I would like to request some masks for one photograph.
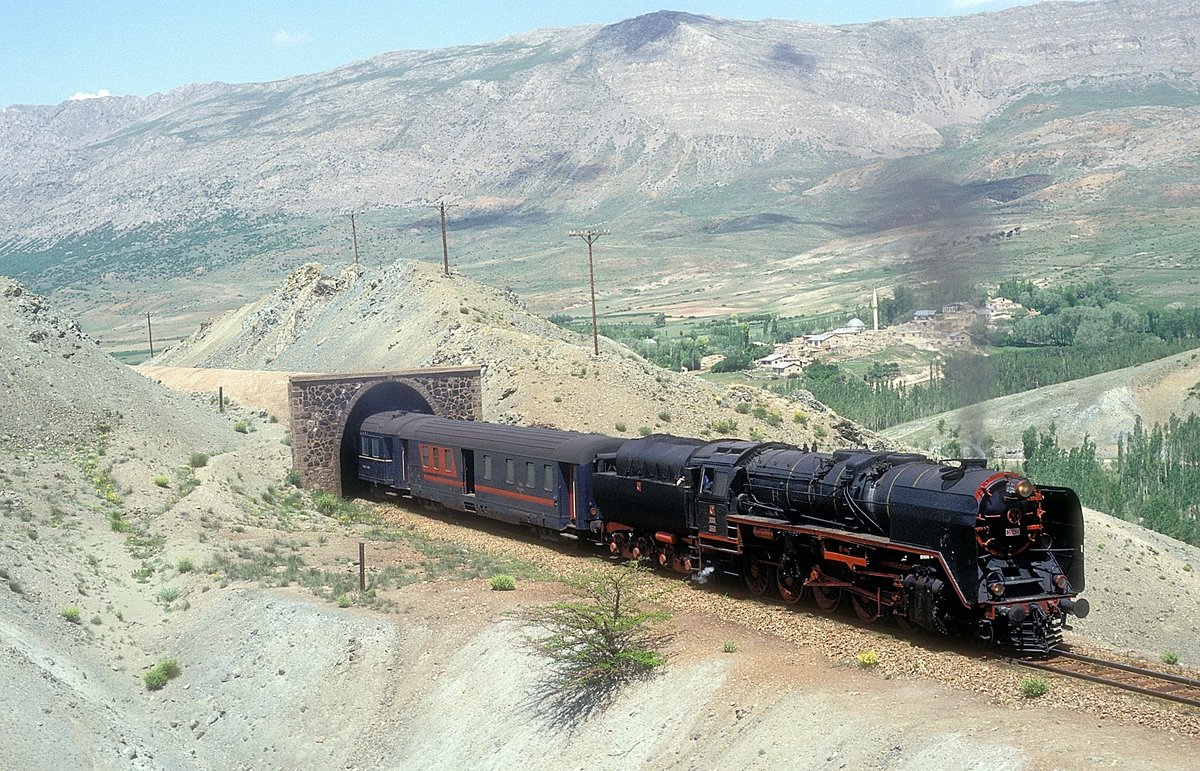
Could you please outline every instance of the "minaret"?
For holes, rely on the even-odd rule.
[[[873,297],[871,306],[873,314],[873,330],[878,333],[879,330],[879,320],[878,297],[877,288],[873,288]]]

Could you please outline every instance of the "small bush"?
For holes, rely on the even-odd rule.
[[[621,684],[646,677],[668,662],[663,650],[673,638],[673,633],[662,628],[670,619],[666,610],[647,611],[643,606],[661,599],[661,590],[654,589],[646,572],[634,564],[593,570],[566,580],[574,599],[528,609],[522,615],[525,624],[535,632],[527,638],[533,649],[549,659],[546,680],[547,689],[566,701],[585,708],[593,707],[609,698]]]
[[[860,667],[867,668],[873,668],[879,664],[879,657],[876,651],[872,650],[868,650],[857,655],[857,660]]]
[[[638,429],[638,434],[643,437],[649,436],[652,432],[652,429],[648,426],[640,426]]]
[[[147,689],[153,691],[163,688],[169,680],[176,678],[181,674],[181,667],[175,659],[162,659],[143,674],[143,680]]]
[[[300,484],[300,474],[294,467],[286,473],[283,481],[285,485],[299,488]]]
[[[664,423],[668,423],[671,422],[672,418],[671,414],[667,411],[663,411],[658,414],[659,420]]]
[[[561,403],[563,400],[561,396],[557,395],[553,397],[554,404],[555,403]]]
[[[736,652],[737,648],[736,642],[732,640],[727,640],[722,643],[722,651],[725,653],[732,653]]]
[[[184,557],[179,560],[177,564],[177,571],[180,573],[188,573],[193,571],[195,566],[193,560],[189,557]]]
[[[1173,650],[1168,650],[1161,654],[1160,658],[1163,663],[1170,665],[1177,665],[1179,662],[1179,655],[1177,651]]]
[[[234,427],[234,431],[245,434],[249,432],[249,425],[247,421],[243,420],[240,420],[235,423]]]
[[[513,576],[506,574],[496,574],[490,580],[490,586],[493,591],[510,591],[516,589],[516,582]]]
[[[192,468],[200,468],[206,466],[209,459],[207,454],[199,452],[194,452],[189,456],[188,465]]]
[[[751,411],[751,406],[744,402],[739,402],[734,409],[736,413],[743,414],[749,414]]]
[[[1029,699],[1038,698],[1045,695],[1049,689],[1049,685],[1046,679],[1041,677],[1030,677],[1025,679],[1021,682],[1020,689],[1021,693],[1024,697]]]
[[[623,422],[616,422],[614,428],[619,433],[624,433],[627,429],[627,425]]]
[[[165,605],[169,605],[181,596],[181,590],[177,587],[169,587],[163,587],[158,593],[158,599]]]
[[[336,601],[339,608],[346,608],[350,607],[352,603],[352,599],[348,593],[343,593],[337,596]]]
[[[63,618],[69,622],[77,624],[80,623],[81,615],[81,611],[79,607],[75,606],[66,606],[61,609],[61,614]]]
[[[709,423],[708,427],[713,433],[723,436],[732,436],[736,434],[738,430],[738,421],[731,419],[717,419]]]
[[[161,488],[168,488],[170,485],[170,481],[168,477],[164,475],[157,475],[152,479],[155,485]]]
[[[292,446],[292,437],[289,431],[281,440],[281,444],[288,446]]]
[[[793,415],[793,423],[800,425],[805,425],[808,421],[808,417],[805,413],[801,412],[795,412]]]

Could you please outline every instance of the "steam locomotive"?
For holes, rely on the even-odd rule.
[[[605,545],[616,556],[650,561],[686,575],[713,568],[740,575],[751,594],[763,595],[773,588],[786,604],[795,604],[809,592],[820,609],[831,613],[847,601],[863,622],[890,618],[903,628],[919,627],[939,634],[972,636],[1015,651],[1044,655],[1059,643],[1067,616],[1086,617],[1089,603],[1076,595],[1084,588],[1083,518],[1079,499],[1071,489],[1037,485],[1016,473],[985,468],[984,461],[936,462],[922,455],[851,449],[825,453],[783,444],[724,439],[714,441],[657,434],[629,440],[603,435],[455,420],[420,413],[387,412],[370,415],[360,427],[357,477],[382,494],[420,499],[486,517],[546,529]]]

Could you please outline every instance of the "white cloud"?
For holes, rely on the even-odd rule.
[[[274,34],[272,38],[274,45],[279,48],[283,48],[299,46],[308,42],[311,38],[310,34],[306,32],[293,32],[283,29],[279,29]]]
[[[79,101],[91,99],[107,97],[111,95],[108,89],[101,89],[96,93],[77,92],[70,97],[68,101]]]

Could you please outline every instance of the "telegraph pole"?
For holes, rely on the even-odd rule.
[[[589,229],[578,231],[569,231],[568,236],[579,237],[587,243],[588,253],[589,280],[590,288],[594,350],[594,355],[599,356],[598,339],[598,332],[593,261],[593,244],[603,235],[609,234],[609,230]]]
[[[448,248],[446,222],[446,208],[456,204],[448,204],[444,201],[440,201],[435,204],[431,204],[431,208],[437,208],[440,214],[441,234],[442,238],[444,271],[445,275],[449,277],[448,256]]]
[[[356,267],[359,267],[359,254],[357,242],[356,221],[356,213],[352,212],[350,216],[352,228],[352,233],[353,247]]]
[[[149,358],[152,359],[154,355],[151,321],[151,315],[149,311],[146,314],[147,327],[149,346]]]

